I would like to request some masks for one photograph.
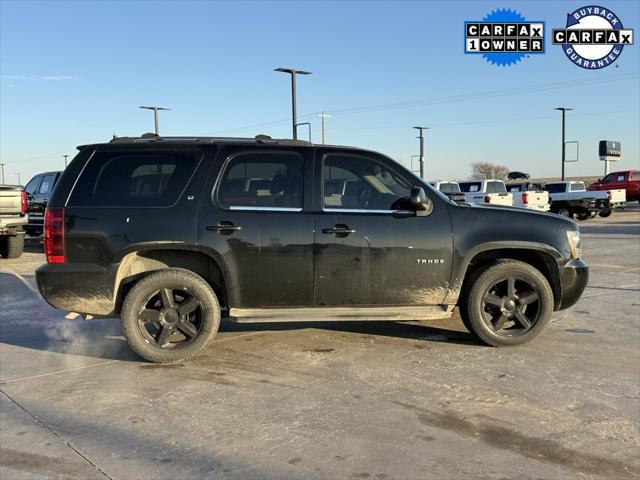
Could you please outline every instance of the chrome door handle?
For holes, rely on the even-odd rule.
[[[243,228],[240,226],[234,226],[234,224],[230,222],[220,222],[216,225],[206,225],[204,229],[208,231],[225,232],[239,231]]]
[[[356,233],[356,229],[352,229],[345,225],[346,226],[339,226],[337,225],[334,227],[322,229],[322,233],[327,234],[337,234],[348,235],[346,234]]]

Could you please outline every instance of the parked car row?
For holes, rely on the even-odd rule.
[[[446,195],[454,201],[477,204],[489,204],[518,207],[545,212],[549,211],[567,217],[585,220],[596,215],[607,217],[611,215],[614,209],[624,207],[628,201],[640,201],[640,169],[611,173],[588,187],[582,181],[566,181],[543,184],[526,181],[505,183],[501,180],[489,179],[468,180],[459,182],[451,181],[430,181],[429,184]]]

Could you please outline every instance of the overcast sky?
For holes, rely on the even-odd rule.
[[[571,64],[560,47],[551,45],[551,29],[565,27],[566,13],[584,5],[579,2],[545,1],[475,2],[197,2],[105,1],[37,2],[0,0],[0,152],[7,182],[15,182],[19,171],[24,181],[37,172],[62,168],[62,154],[75,154],[75,145],[109,140],[112,135],[137,135],[153,129],[151,112],[138,109],[138,105],[163,105],[174,110],[161,113],[160,128],[164,135],[290,136],[290,95],[288,78],[272,69],[281,66],[310,70],[313,74],[298,81],[298,109],[301,121],[311,121],[314,141],[320,142],[320,112],[328,111],[328,143],[360,146],[381,151],[408,166],[412,154],[417,154],[418,143],[411,125],[432,126],[426,133],[427,178],[467,178],[472,160],[492,161],[540,177],[560,175],[560,114],[552,109],[557,106],[574,107],[567,120],[567,139],[580,141],[580,162],[568,165],[568,175],[598,175],[604,169],[597,156],[597,140],[608,139],[622,141],[622,168],[640,168],[640,44],[626,47],[615,65],[591,72]],[[506,67],[492,65],[479,56],[463,54],[464,20],[480,20],[495,8],[513,7],[527,19],[547,22],[547,52]],[[640,31],[640,1],[607,1],[605,5],[617,15],[625,27]]]

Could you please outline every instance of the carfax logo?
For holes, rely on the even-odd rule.
[[[465,54],[480,54],[490,63],[501,66],[508,66],[519,62],[522,58],[531,54],[543,54],[545,50],[545,23],[541,21],[528,21],[518,12],[512,10],[501,9],[492,12],[484,17],[483,21],[465,21]]]
[[[624,45],[633,45],[633,29],[624,29],[619,18],[609,9],[598,6],[587,6],[578,9],[571,13],[567,14],[566,28],[558,29],[553,29],[553,45],[561,45],[567,57],[575,64],[586,69],[599,69],[610,65],[616,61],[622,52]]]

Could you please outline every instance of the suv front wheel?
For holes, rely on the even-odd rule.
[[[158,363],[168,363],[184,361],[198,354],[206,348],[214,338],[218,330],[220,322],[220,308],[218,300],[212,288],[203,278],[188,270],[173,268],[155,272],[136,283],[124,300],[122,311],[122,321],[123,333],[134,351],[147,360]]]
[[[524,262],[513,260],[503,260],[485,270],[477,276],[460,308],[460,312],[466,326],[484,342],[493,346],[511,346],[523,344],[539,335],[550,321],[554,303],[553,293],[548,282],[539,270]]]

